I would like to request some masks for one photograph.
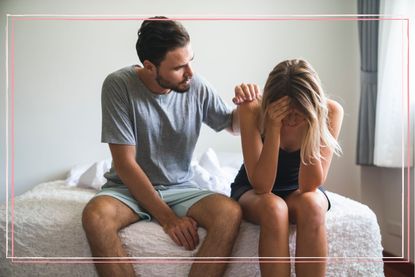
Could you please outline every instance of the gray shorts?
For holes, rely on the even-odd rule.
[[[167,186],[159,185],[154,187],[160,197],[175,213],[177,215],[181,217],[186,216],[188,209],[197,202],[203,198],[209,195],[215,194],[215,192],[199,188],[196,184],[189,182],[183,184]],[[140,219],[150,221],[152,218],[148,211],[141,207],[139,204],[131,194],[126,186],[117,184],[108,181],[94,197],[104,195],[113,197],[120,201],[129,207],[139,215]]]

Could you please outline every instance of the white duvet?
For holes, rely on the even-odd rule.
[[[0,262],[0,276],[97,276],[93,265],[90,261],[91,254],[81,224],[81,213],[88,200],[95,194],[96,190],[74,186],[68,186],[64,180],[41,184],[20,196],[15,198],[14,211],[14,232],[13,253],[16,258],[12,264],[11,218],[9,216],[8,241],[8,251],[6,259],[6,240],[4,234],[0,238],[0,247],[2,255]],[[380,232],[375,214],[365,205],[331,192],[327,192],[332,204],[332,209],[328,212],[326,221],[329,246],[329,261],[327,269],[327,276],[383,276],[382,250]],[[130,257],[137,258],[134,266],[138,276],[187,276],[191,264],[185,258],[191,258],[197,250],[187,251],[175,245],[156,222],[139,222],[121,230],[120,235]],[[229,265],[226,276],[260,276],[257,260],[258,226],[243,221],[232,255],[236,260]],[[0,208],[1,219],[0,224],[1,233],[6,234],[5,208],[3,204]],[[290,234],[290,252],[294,256],[295,242],[295,229],[293,225]],[[205,230],[198,228],[201,239],[205,238]],[[206,175],[207,181],[212,176]]]

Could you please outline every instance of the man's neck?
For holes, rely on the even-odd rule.
[[[158,84],[152,77],[147,70],[141,67],[136,67],[137,76],[142,82],[152,93],[160,95],[164,94],[168,94],[171,90],[160,87]]]

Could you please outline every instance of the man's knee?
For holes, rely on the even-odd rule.
[[[242,211],[240,206],[237,202],[230,198],[223,195],[218,194],[214,194],[207,197],[203,199],[190,208],[188,215],[192,217],[203,227],[209,231],[210,229],[215,228],[225,228],[231,229],[230,226],[234,226],[238,228],[240,224],[242,216]]]
[[[83,211],[82,216],[82,224],[85,231],[87,235],[92,234],[98,232],[104,232],[107,230],[116,231],[116,225],[114,221],[115,213],[114,208],[110,204],[105,202],[105,201],[94,198],[87,204]]]
[[[233,223],[237,223],[239,225],[240,222],[242,218],[242,211],[241,207],[239,203],[233,200],[229,199],[229,200],[222,204],[222,206],[223,214],[218,217],[222,217],[225,222],[225,224]]]
[[[223,196],[219,196],[211,205],[212,212],[211,215],[211,224],[210,228],[215,228],[231,230],[233,226],[238,230],[242,217],[242,210],[240,206],[237,202],[230,198]]]

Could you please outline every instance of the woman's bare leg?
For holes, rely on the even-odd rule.
[[[288,209],[285,201],[281,198],[271,193],[265,194],[256,194],[252,189],[242,195],[239,201],[242,208],[244,218],[249,221],[260,225],[259,252],[259,257],[287,257],[284,259],[272,259],[276,262],[268,263],[260,263],[261,276],[265,277],[270,276],[290,276],[289,249],[288,243],[289,235],[289,228]]]
[[[300,193],[298,190],[286,198],[286,202],[288,206],[291,221],[297,224],[297,230],[296,253],[297,260],[296,267],[296,275],[299,277],[310,276],[314,277],[325,276],[326,268],[326,258],[328,254],[325,221],[325,217],[328,206],[327,198],[318,190],[313,192]],[[302,257],[317,257],[314,259],[299,259]]]

